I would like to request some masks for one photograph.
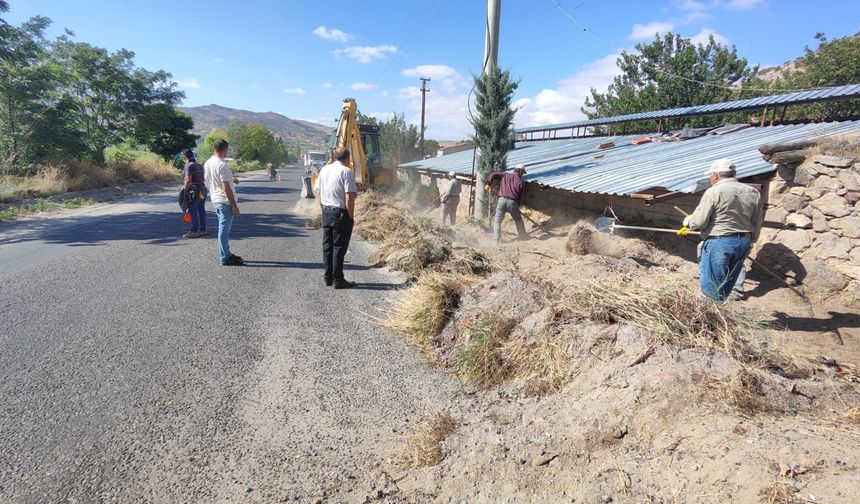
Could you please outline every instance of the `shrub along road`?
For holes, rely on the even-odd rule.
[[[243,182],[238,190],[242,215],[234,224],[232,248],[249,263],[244,267],[222,267],[218,264],[214,214],[209,213],[209,239],[180,239],[185,229],[173,193],[148,196],[120,203],[0,226],[0,304],[4,328],[0,332],[0,502],[264,502],[325,497],[360,502],[384,489],[387,477],[378,465],[394,451],[410,421],[443,408],[460,389],[456,380],[427,365],[397,337],[369,322],[403,278],[363,266],[367,250],[357,242],[348,256],[348,276],[361,284],[357,290],[333,291],[322,286],[320,232],[305,230],[303,219],[291,212],[299,193],[298,169],[287,169],[284,182],[270,182],[259,175]]]

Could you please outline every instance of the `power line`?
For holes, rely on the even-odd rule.
[[[789,92],[805,91],[812,90],[809,88],[796,89],[776,88],[754,88],[734,87],[693,79],[683,76],[674,74],[644,62],[641,57],[633,55],[641,65],[665,76],[680,79],[687,82],[733,91]],[[601,43],[609,49],[615,51],[614,47],[575,18],[575,17],[562,7],[560,0],[552,0],[555,7],[574,23],[590,36]],[[582,5],[581,3],[577,8]]]

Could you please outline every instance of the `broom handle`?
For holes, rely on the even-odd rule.
[[[646,231],[650,231],[672,233],[677,233],[678,230],[673,229],[659,228],[651,227],[631,226],[614,224],[613,228],[642,230]],[[688,234],[693,235],[699,235],[701,232],[693,231],[688,231]]]

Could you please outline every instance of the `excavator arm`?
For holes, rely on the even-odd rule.
[[[350,167],[354,172],[357,186],[360,188],[367,188],[370,184],[370,175],[368,167],[367,158],[364,148],[362,144],[362,140],[357,120],[357,106],[356,101],[352,98],[346,98],[343,102],[342,110],[336,133],[336,147],[347,147],[350,151]]]

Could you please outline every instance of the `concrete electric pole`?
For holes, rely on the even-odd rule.
[[[422,82],[422,86],[420,90],[422,94],[421,122],[420,130],[420,134],[419,147],[421,159],[424,159],[425,156],[424,151],[424,141],[425,119],[425,109],[426,93],[430,91],[427,87],[427,83],[432,79],[428,78],[421,77],[420,79]]]
[[[485,75],[495,71],[497,67],[500,17],[501,0],[487,0],[487,11],[483,73]],[[484,203],[485,197],[484,187],[486,183],[484,176],[479,170],[475,178],[475,210],[478,220],[482,220],[487,214],[487,208]],[[480,152],[476,153],[480,158]]]

